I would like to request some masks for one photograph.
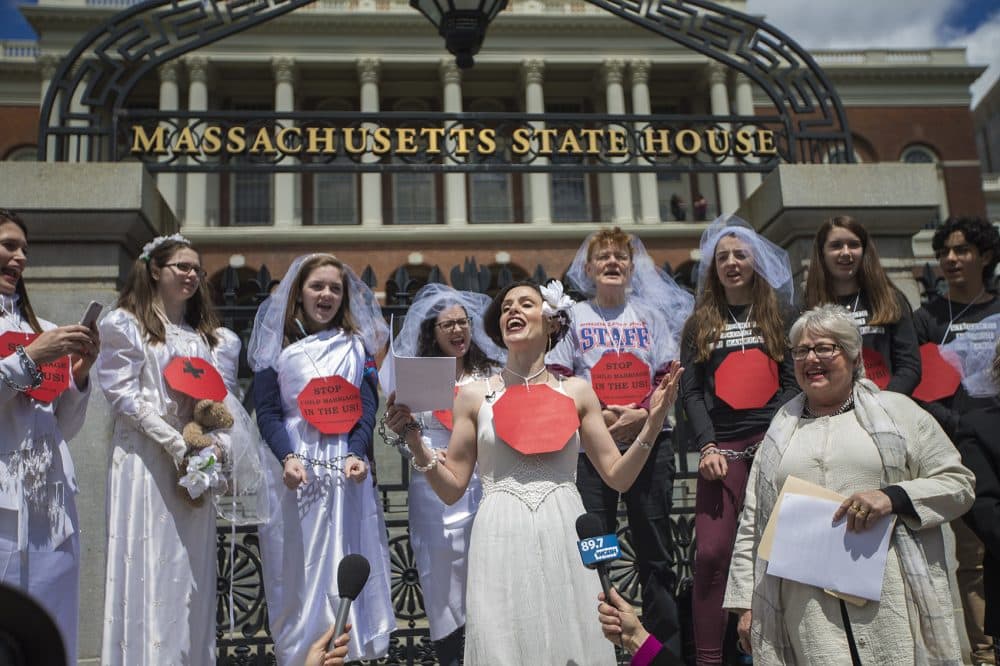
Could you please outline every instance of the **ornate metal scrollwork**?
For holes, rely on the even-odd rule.
[[[497,160],[464,159],[448,141],[444,151],[419,150],[395,160],[367,161],[342,150],[298,155],[262,150],[222,159],[210,150],[172,152],[139,156],[154,171],[206,171],[248,169],[300,171],[626,171],[769,171],[779,162],[854,161],[845,111],[832,85],[811,56],[788,36],[763,21],[708,0],[586,0],[626,20],[705,55],[751,79],[774,104],[776,114],[757,116],[568,116],[513,114],[422,114],[408,119],[389,114],[282,114],[261,112],[246,120],[247,129],[330,128],[333,116],[342,116],[340,126],[360,132],[371,125],[410,128],[419,119],[440,128],[494,129],[502,136],[514,126],[542,119],[551,126],[578,131],[601,129],[628,137],[626,155],[613,154],[617,139],[602,138],[601,149],[586,151],[585,158],[536,164],[540,142],[534,139],[525,153]],[[210,124],[226,130],[241,120],[239,114],[134,111],[125,108],[130,94],[142,78],[172,59],[311,3],[307,0],[149,0],[119,13],[85,36],[59,66],[43,103],[38,158],[57,160],[116,161],[133,157],[128,129],[135,126],[162,131],[169,147],[185,132],[200,139]],[[649,150],[657,131],[668,125],[679,135],[685,128],[714,138],[720,148],[726,136],[733,142],[740,132],[767,132],[774,149],[757,153],[717,150]]]

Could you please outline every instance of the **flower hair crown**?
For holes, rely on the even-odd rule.
[[[153,251],[158,247],[166,242],[175,241],[190,246],[191,242],[179,233],[175,233],[169,236],[158,236],[143,246],[142,252],[139,256],[140,259],[147,263],[149,262]]]

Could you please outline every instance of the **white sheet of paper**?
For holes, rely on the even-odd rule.
[[[457,359],[453,357],[409,357],[397,355],[394,348],[394,338],[391,337],[389,353],[379,369],[379,382],[386,395],[396,391],[396,403],[408,406],[413,413],[424,411],[451,409],[454,401],[455,376]],[[394,330],[394,322],[390,320],[390,331]]]
[[[846,528],[846,517],[833,524],[831,519],[840,504],[831,500],[795,494],[785,494],[781,507],[767,570],[767,574],[876,601],[880,598],[890,536],[895,518],[891,515],[885,516],[868,529],[860,533],[848,532]]]

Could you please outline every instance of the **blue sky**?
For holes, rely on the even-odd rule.
[[[1000,75],[1000,5],[996,0],[841,0],[837,2],[812,2],[805,0],[747,0],[748,11],[766,16],[774,24],[808,48],[923,48],[949,46],[964,46],[970,62],[991,67],[973,87],[974,100],[983,94]],[[0,0],[0,39],[34,38],[33,31],[16,10],[15,4],[27,4],[16,0]]]

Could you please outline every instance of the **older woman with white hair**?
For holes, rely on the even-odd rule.
[[[861,335],[850,314],[839,305],[824,305],[805,312],[790,329],[796,380],[803,392],[780,409],[772,421],[752,467],[723,606],[739,615],[738,629],[742,646],[752,651],[756,664],[821,663],[961,664],[961,659],[948,584],[941,525],[963,514],[972,503],[974,478],[935,419],[904,395],[881,391],[864,376]],[[757,549],[786,477],[795,476],[848,497],[830,519],[847,518],[847,529],[858,532],[869,529],[883,516],[896,514],[879,601],[852,606],[818,588],[766,574],[767,564],[757,556]]]

